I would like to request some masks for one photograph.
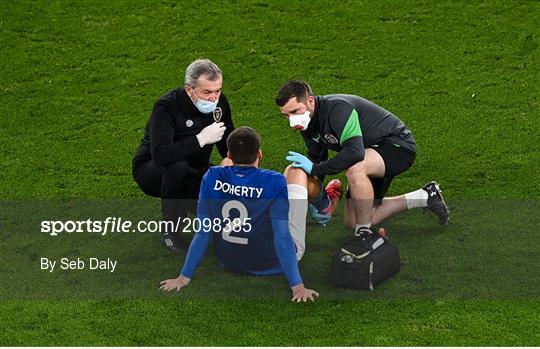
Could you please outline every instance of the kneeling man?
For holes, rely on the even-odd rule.
[[[300,168],[309,176],[308,186],[311,216],[324,225],[330,218],[341,195],[341,184],[335,180],[330,182],[326,190],[322,190],[322,182],[325,176],[345,172],[348,182],[345,218],[347,227],[354,229],[356,235],[371,233],[371,226],[409,209],[418,208],[426,208],[436,215],[443,226],[449,224],[449,211],[444,201],[439,185],[433,181],[415,191],[395,197],[385,197],[393,178],[409,169],[416,157],[416,142],[411,132],[398,117],[372,102],[358,96],[342,94],[315,96],[307,83],[299,80],[290,80],[285,83],[278,92],[276,102],[284,116],[288,118],[290,126],[300,131],[307,149],[307,156],[292,151],[287,158],[293,167]],[[329,149],[338,153],[329,159]]]

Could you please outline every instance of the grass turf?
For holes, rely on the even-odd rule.
[[[193,2],[65,2],[23,1],[0,4],[1,85],[0,152],[2,210],[0,214],[2,278],[0,312],[0,343],[6,345],[113,345],[258,345],[539,345],[539,306],[538,235],[539,162],[538,92],[538,2],[354,2],[285,2],[275,1],[201,3]],[[355,93],[374,101],[402,118],[417,137],[419,152],[415,166],[392,184],[392,195],[413,189],[433,178],[441,182],[454,213],[453,224],[446,229],[438,228],[432,219],[413,212],[390,221],[387,226],[406,262],[401,274],[372,293],[335,290],[326,285],[327,257],[347,233],[337,219],[327,230],[309,225],[307,253],[300,268],[308,284],[321,291],[321,301],[310,305],[289,304],[284,278],[249,278],[220,272],[212,255],[206,259],[192,285],[179,294],[163,295],[154,288],[157,280],[173,276],[182,261],[162,249],[155,236],[49,237],[38,233],[40,220],[49,216],[110,215],[125,212],[126,201],[139,210],[133,216],[158,219],[158,202],[144,197],[130,177],[130,161],[155,99],[181,82],[183,71],[189,62],[198,57],[210,57],[225,71],[224,91],[232,105],[236,125],[251,125],[263,134],[264,167],[279,170],[286,166],[286,150],[303,151],[302,143],[281,118],[272,100],[281,83],[288,78],[305,78],[317,93]],[[37,260],[46,253],[55,256],[117,256],[121,269],[116,274],[60,273],[49,276],[37,270]],[[67,210],[56,199],[74,200],[75,209]]]
[[[6,343],[17,345],[76,345],[82,343],[89,345],[197,345],[327,345],[409,345],[469,345],[474,342],[486,345],[534,345],[540,340],[537,329],[538,312],[540,308],[538,302],[461,300],[457,301],[373,301],[367,300],[352,302],[326,300],[319,304],[297,305],[284,300],[264,301],[224,301],[172,299],[168,302],[131,300],[122,302],[100,301],[86,301],[64,302],[60,301],[32,302],[30,307],[25,303],[5,302],[0,305],[1,313],[8,314],[0,325]]]

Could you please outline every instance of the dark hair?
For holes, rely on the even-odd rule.
[[[287,80],[284,84],[280,89],[277,96],[275,100],[276,104],[281,107],[285,105],[291,98],[295,97],[301,102],[305,102],[308,96],[313,96],[313,93],[310,87],[305,81],[299,80]]]
[[[236,129],[228,136],[227,143],[229,154],[234,164],[248,165],[254,163],[257,158],[260,145],[260,137],[256,130],[250,127],[244,126]]]

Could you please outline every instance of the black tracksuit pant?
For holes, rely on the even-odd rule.
[[[173,221],[174,222],[185,217],[189,213],[195,214],[201,181],[206,169],[197,169],[190,167],[187,161],[182,160],[168,165],[164,167],[157,166],[154,161],[148,158],[140,158],[134,157],[132,165],[132,170],[133,178],[144,193],[148,195],[161,198],[163,220]],[[182,226],[181,222],[178,226]]]

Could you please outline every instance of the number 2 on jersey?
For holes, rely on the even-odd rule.
[[[222,214],[224,222],[227,221],[226,225],[222,231],[222,238],[226,241],[233,243],[248,245],[248,238],[246,238],[231,236],[231,232],[239,232],[243,230],[248,233],[251,229],[251,225],[249,222],[248,211],[244,204],[236,200],[232,200],[225,203],[222,209]],[[230,211],[234,209],[239,210],[239,218],[230,219]],[[241,229],[245,226],[247,226],[247,229]]]

